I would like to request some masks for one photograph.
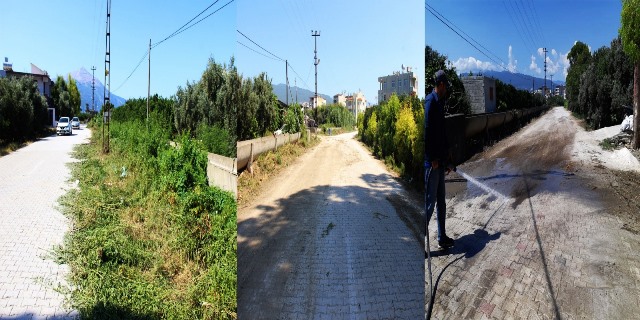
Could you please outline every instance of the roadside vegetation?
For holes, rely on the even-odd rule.
[[[333,135],[356,130],[356,116],[344,106],[337,104],[329,104],[317,108],[317,110],[311,109],[306,110],[307,116],[313,119],[315,119],[319,129],[323,133],[328,134],[330,128],[332,136]]]
[[[321,141],[314,133],[307,137],[306,130],[302,130],[301,138],[298,141],[283,145],[276,150],[269,151],[254,159],[250,173],[248,169],[241,173],[238,178],[238,206],[241,207],[247,204],[258,195],[268,181],[287,167],[294,163],[296,159],[315,146]]]
[[[47,114],[47,101],[39,92],[36,84],[30,77],[17,78],[0,78],[0,155],[4,155],[19,148],[27,143],[40,137],[48,135],[54,132],[47,128],[48,115]]]
[[[416,97],[398,96],[394,94],[390,99],[376,106],[367,109],[363,116],[358,118],[358,135],[361,141],[371,148],[373,154],[380,159],[406,179],[418,186],[420,185],[423,162],[424,144],[424,115],[423,102]]]
[[[610,47],[603,46],[592,53],[587,45],[579,41],[573,46],[568,55],[570,63],[567,78],[567,91],[568,109],[572,112],[585,120],[588,127],[594,129],[620,124],[625,115],[632,112],[631,107],[633,100],[633,62],[624,51],[620,38],[612,39]]]

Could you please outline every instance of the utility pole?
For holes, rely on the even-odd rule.
[[[555,75],[551,74],[550,77],[551,86],[550,95],[553,95],[554,94],[553,85],[553,76]]]
[[[545,55],[544,66],[545,77],[544,84],[543,94],[543,98],[546,99],[546,92],[547,88],[546,81],[547,64],[546,57],[547,52],[548,52],[546,48],[543,48],[543,51]]]
[[[297,82],[297,78],[294,78],[294,85],[296,89],[296,98],[295,100],[297,105],[298,101],[298,91]]]
[[[107,13],[106,30],[105,45],[106,49],[105,56],[105,83],[103,101],[103,124],[102,128],[103,140],[103,153],[109,153],[110,146],[109,145],[110,133],[109,129],[110,115],[110,22],[111,4],[111,0],[107,0]],[[106,126],[106,135],[105,132],[105,124]]]
[[[289,104],[289,89],[288,72],[288,60],[285,60],[286,70],[286,101],[287,107]]]
[[[320,61],[317,57],[317,37],[320,36],[320,31],[315,30],[317,31],[312,30],[312,35],[314,38],[314,56],[315,76],[315,90],[314,103],[314,107],[316,110],[316,119],[317,117],[317,110],[318,100],[317,79],[317,67]]]
[[[92,71],[92,107],[91,111],[95,111],[95,73],[96,67],[94,66],[93,65],[91,69]]]
[[[149,109],[150,91],[150,59],[151,43],[151,39],[149,40],[148,57],[148,88],[147,107],[147,130],[149,125],[149,123],[148,125],[149,117]]]

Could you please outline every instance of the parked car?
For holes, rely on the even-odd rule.
[[[73,117],[71,121],[72,130],[73,129],[79,129],[80,127],[80,122],[78,117]]]
[[[56,128],[56,132],[58,135],[65,134],[71,135],[72,133],[72,126],[69,117],[61,117],[58,122]]]

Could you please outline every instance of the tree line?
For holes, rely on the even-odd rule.
[[[58,76],[51,88],[49,99],[40,94],[37,84],[30,76],[0,78],[0,143],[16,142],[34,138],[39,134],[44,131],[48,124],[48,113],[47,108],[54,108],[57,116],[74,116],[80,114],[80,95],[75,81],[69,74],[67,82],[62,76]]]
[[[568,54],[570,64],[566,81],[567,89],[568,109],[584,118],[589,126],[595,129],[620,124],[625,115],[632,111],[624,106],[630,107],[633,99],[633,62],[623,49],[620,37],[612,40],[609,47],[604,46],[591,53],[588,46],[580,41],[576,42]]]
[[[367,109],[362,116],[358,118],[358,134],[360,139],[373,150],[374,155],[391,165],[398,168],[401,174],[419,184],[423,168],[424,142],[424,114],[423,101],[414,96],[398,96],[393,94],[390,99],[380,104]]]
[[[271,134],[280,128],[284,132],[299,132],[303,125],[303,113],[300,105],[295,104],[288,106],[280,103],[274,93],[272,84],[265,72],[253,77],[244,77],[239,74],[232,58],[228,64],[217,63],[214,59],[210,59],[199,81],[189,82],[183,87],[179,87],[175,95],[169,98],[163,98],[156,95],[150,100],[150,112],[158,124],[170,130],[173,135],[187,133],[204,143],[207,151],[227,156],[235,156],[237,141],[247,140]],[[128,99],[125,104],[113,110],[113,121],[126,121],[146,118],[146,98]]]

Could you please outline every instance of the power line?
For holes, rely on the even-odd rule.
[[[244,37],[255,45],[257,46],[274,57],[283,62],[285,61],[285,60],[272,53],[263,47],[261,46],[253,40],[240,31],[239,30],[235,30],[239,33]]]
[[[460,37],[489,59],[497,65],[503,68],[504,70],[517,75],[524,79],[528,79],[523,75],[518,74],[520,73],[515,73],[510,70],[505,66],[503,60],[503,64],[498,63],[495,59],[491,58],[486,52],[480,49],[475,45],[468,39],[463,36],[457,31],[453,27],[443,20],[444,16],[440,17],[435,12],[431,10],[431,6],[425,3],[425,9],[427,10],[435,17],[439,20]],[[471,39],[475,42],[480,43],[475,40]]]
[[[307,89],[310,90],[309,86],[308,85],[305,80],[300,77],[300,76],[291,65],[289,62],[289,66],[294,73],[297,77],[297,78],[301,80]]]
[[[153,45],[152,44],[152,49],[156,47],[165,41],[180,34],[185,31],[200,23],[202,21],[208,18],[214,14],[218,12],[224,8],[235,0],[230,0],[230,1],[226,3],[226,4],[199,20],[185,28],[181,30],[179,29],[171,35]],[[196,15],[191,21],[196,18],[198,17]]]
[[[118,91],[130,78],[133,74],[138,68],[147,56],[149,53],[149,52],[145,50],[145,53],[137,64],[136,66],[127,77],[113,92],[114,93]]]
[[[156,43],[157,44],[159,44],[165,41],[174,36],[181,30],[198,17],[217,3],[220,1],[218,0],[217,0],[213,2],[213,3],[203,10],[201,12],[186,23],[171,34],[162,40]]]
[[[254,52],[272,60],[278,61],[280,61],[275,58],[264,54],[250,47],[239,41],[237,41],[237,43]]]
[[[470,39],[495,57],[501,61],[505,64],[508,64],[498,56],[489,50],[470,36],[448,19],[434,8],[428,4],[426,4],[429,8],[439,15],[457,29]]]

